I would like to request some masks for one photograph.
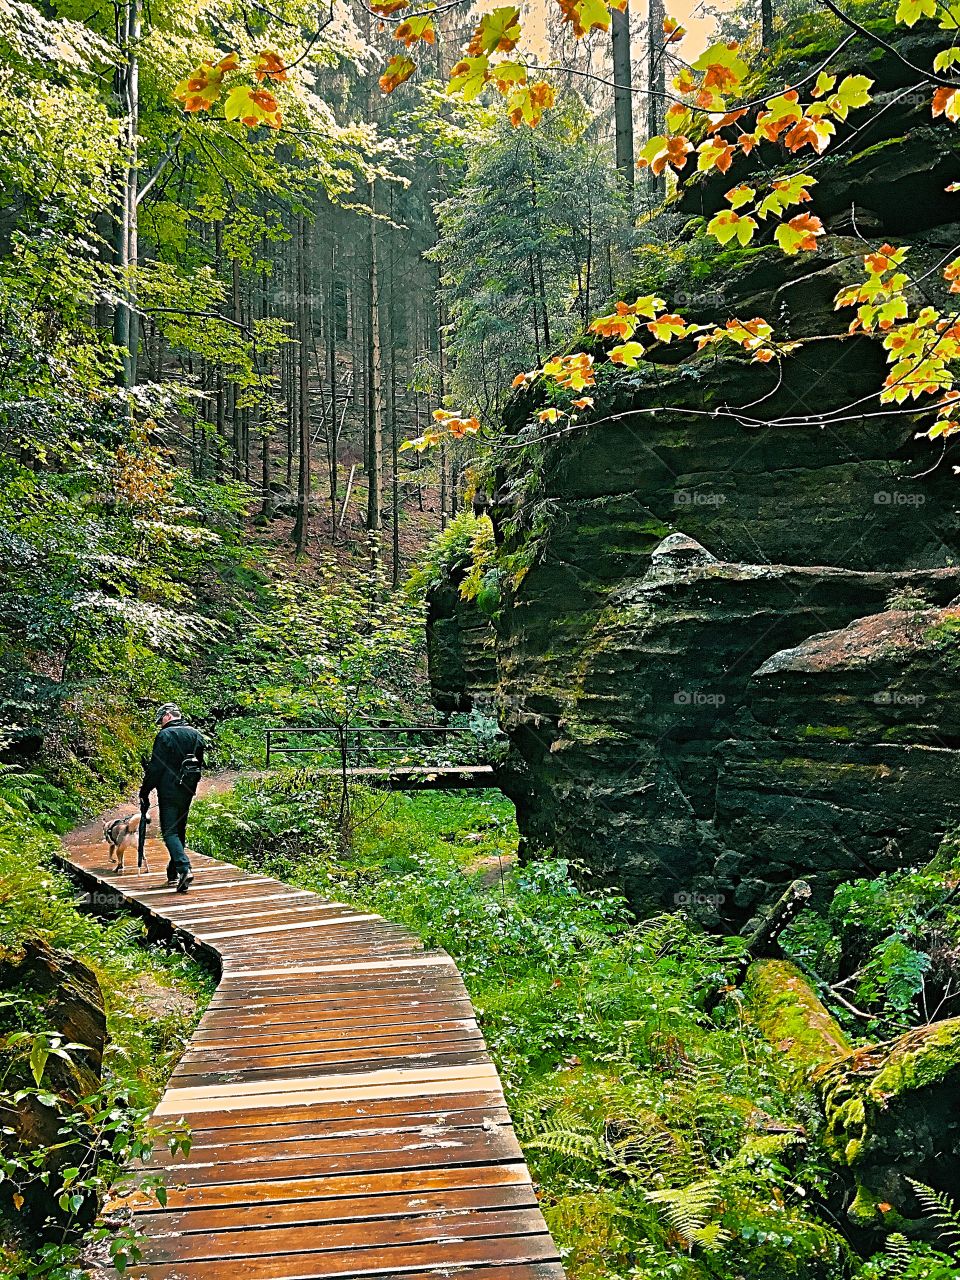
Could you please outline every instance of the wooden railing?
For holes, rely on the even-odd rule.
[[[457,735],[473,737],[473,731],[467,725],[422,725],[410,726],[384,725],[365,722],[341,726],[299,727],[273,727],[265,730],[266,764],[269,768],[273,758],[282,755],[315,755],[327,752],[335,754],[341,767],[348,768],[380,763],[380,757],[406,756],[410,763],[432,763],[412,757],[418,747],[423,757],[431,747],[435,750]],[[303,745],[303,738],[314,739],[312,743]]]

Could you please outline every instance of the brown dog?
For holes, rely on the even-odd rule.
[[[107,844],[113,870],[122,875],[125,869],[125,856],[128,849],[136,849],[138,842],[138,834],[142,817],[139,812],[126,817],[116,819],[104,825],[104,837]],[[150,871],[145,856],[142,871]],[[145,821],[151,822],[148,816]]]

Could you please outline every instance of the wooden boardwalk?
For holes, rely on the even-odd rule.
[[[185,1119],[194,1137],[189,1157],[173,1156],[159,1143],[151,1169],[162,1168],[168,1197],[165,1209],[154,1201],[135,1205],[137,1227],[146,1238],[144,1258],[124,1273],[135,1280],[284,1280],[457,1277],[467,1280],[565,1280],[555,1245],[548,1233],[465,987],[453,962],[444,952],[425,952],[415,935],[381,918],[213,859],[194,855],[195,881],[187,896],[165,889],[165,853],[157,841],[147,842],[152,874],[136,873],[110,874],[105,845],[88,833],[66,843],[63,858],[92,892],[116,894],[158,932],[169,931],[220,967],[220,985],[154,1113],[158,1123]]]

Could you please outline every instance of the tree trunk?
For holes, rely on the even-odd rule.
[[[243,447],[241,411],[237,407],[238,387],[236,382],[232,381],[229,384],[229,393],[228,402],[232,433],[233,461],[233,475],[236,480],[241,478]],[[239,261],[231,259],[232,300],[233,318],[238,324],[242,323],[241,285]]]
[[[261,459],[261,517],[266,520],[273,517],[273,494],[271,488],[271,425],[265,401],[261,396],[259,408]],[[260,317],[265,320],[269,313],[268,290],[268,280],[266,264],[268,250],[265,236],[261,246],[263,266],[260,278]],[[267,371],[269,376],[273,371],[272,367]]]
[[[126,0],[117,34],[124,58],[116,74],[116,86],[123,123],[120,133],[120,143],[125,152],[120,199],[115,228],[115,256],[121,279],[121,296],[114,311],[114,339],[121,356],[120,384],[128,388],[136,385],[139,324],[132,273],[138,261],[138,219],[137,215],[138,169],[137,147],[139,87],[139,43],[141,31],[139,0]]]
[[[378,259],[379,248],[376,217],[371,215],[369,225],[370,284],[368,316],[369,370],[369,410],[367,427],[368,433],[368,484],[367,531],[375,536],[382,528],[382,422],[383,400]],[[370,202],[375,214],[375,188],[371,183]]]
[[[635,173],[631,45],[629,4],[623,11],[614,9],[611,14],[612,54],[614,89],[615,150],[617,168],[626,189],[633,191]]]
[[[331,523],[331,543],[336,541],[337,520],[338,468],[338,448],[339,440],[338,421],[336,348],[337,344],[337,283],[335,241],[334,228],[331,228],[329,266],[330,275],[327,326],[327,350],[331,413],[329,463]]]
[[[773,25],[774,13],[772,0],[761,0],[761,43],[765,49],[769,49],[773,46],[774,36]]]
[[[292,536],[299,555],[305,553],[308,546],[311,496],[311,438],[309,376],[311,345],[309,298],[307,288],[308,225],[305,216],[300,214],[297,223],[296,284],[296,305],[298,346],[299,454],[297,516]]]
[[[663,28],[665,13],[664,0],[648,0],[647,99],[647,139],[663,134],[665,119],[665,39]],[[665,182],[663,175],[654,175],[651,170],[649,174],[649,185],[652,196],[659,197],[663,193]]]

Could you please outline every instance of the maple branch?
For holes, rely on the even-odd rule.
[[[526,64],[528,70],[559,72],[583,77],[616,89],[624,89],[631,93],[649,97],[654,96],[682,105],[693,114],[717,115],[718,111],[686,103],[682,98],[666,92],[660,93],[630,83],[626,85],[620,84],[601,75],[570,67],[551,65],[532,67]],[[791,84],[791,88],[798,89],[817,77],[842,50],[857,36],[852,32],[832,50],[825,60],[804,76]],[[755,107],[764,106],[769,98],[775,95],[775,91],[768,91],[761,97],[739,104],[731,104],[729,112],[750,110]]]
[[[895,46],[884,38],[858,22],[847,14],[832,0],[818,0],[855,33],[864,37],[893,56],[905,66],[928,82],[954,89],[960,89],[960,82],[948,80],[931,71],[929,72],[917,66],[901,54]]]
[[[255,336],[252,329],[247,325],[232,318],[213,311],[171,307],[161,307],[142,305],[138,309],[146,315],[165,314],[217,320],[235,328],[252,338]]]

